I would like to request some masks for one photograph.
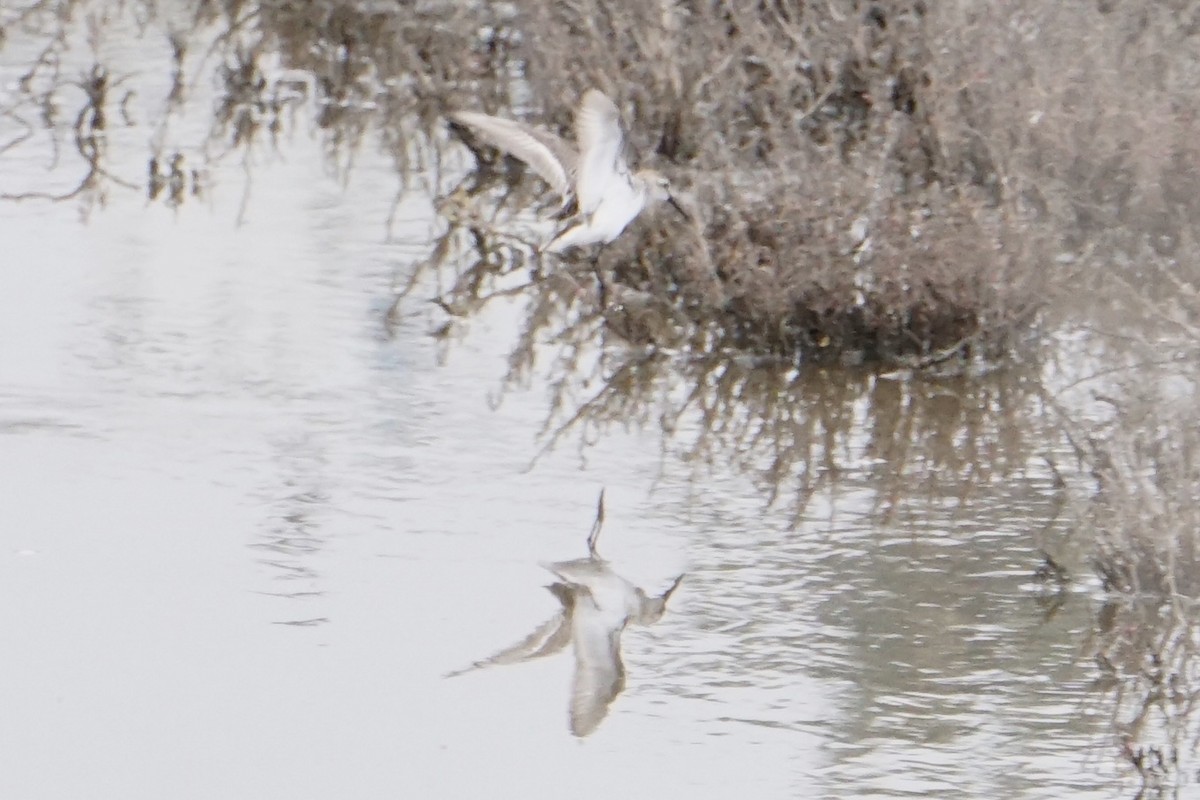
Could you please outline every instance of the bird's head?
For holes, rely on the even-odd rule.
[[[666,176],[655,170],[650,169],[640,170],[639,175],[647,187],[651,198],[658,201],[666,201],[671,195],[671,186],[669,181]]]
[[[663,616],[668,601],[685,576],[680,574],[660,596],[649,599],[641,589],[636,590],[638,597],[641,602],[641,608],[636,620],[639,624],[648,625],[658,621]]]
[[[674,196],[670,182],[666,176],[653,169],[646,169],[638,172],[638,176],[646,187],[648,195],[648,199],[652,202],[668,202],[686,219],[691,219],[690,215],[678,202]]]

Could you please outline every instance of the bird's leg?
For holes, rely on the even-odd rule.
[[[543,266],[543,251],[536,243],[531,249],[533,260],[533,265],[530,271],[531,275],[531,280],[536,280],[540,278],[544,275]]]
[[[597,545],[598,538],[604,521],[604,489],[602,488],[598,501],[596,517],[587,540],[587,544],[590,558],[598,558]]]

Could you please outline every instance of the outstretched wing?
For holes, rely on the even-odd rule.
[[[525,127],[525,131],[548,149],[561,165],[566,174],[568,187],[561,193],[574,192],[574,183],[577,177],[579,162],[579,156],[574,147],[556,134],[541,126],[529,125]],[[555,191],[559,191],[556,186]]]
[[[573,675],[569,714],[570,731],[576,737],[586,737],[596,729],[605,717],[612,703],[625,686],[625,671],[620,650],[620,639],[625,620],[604,612],[596,606],[588,590],[582,587],[574,587],[577,596],[572,619],[572,637],[576,663]]]
[[[589,89],[583,96],[575,119],[576,135],[579,145],[579,172],[576,184],[576,191],[581,213],[588,215],[594,213],[606,193],[609,184],[618,174],[629,172],[623,156],[624,136],[621,127],[619,113],[614,102],[597,89]]]
[[[455,677],[475,670],[497,665],[520,663],[547,656],[562,650],[571,639],[571,627],[569,623],[569,608],[562,608],[552,617],[519,642],[494,654],[489,657],[475,662],[467,667],[447,673],[445,677]]]
[[[548,183],[555,192],[564,197],[572,190],[572,180],[577,157],[568,144],[559,137],[549,131],[519,122],[475,112],[463,111],[449,115],[453,121],[472,130],[485,142],[523,161]]]

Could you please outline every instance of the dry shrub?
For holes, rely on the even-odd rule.
[[[1121,740],[1121,754],[1134,767],[1142,783],[1140,797],[1173,797],[1194,782],[1195,754],[1200,746],[1200,725],[1195,718],[1200,695],[1200,560],[1200,514],[1195,503],[1200,482],[1200,435],[1195,426],[1195,404],[1168,401],[1154,392],[1130,388],[1111,423],[1111,429],[1089,438],[1086,448],[1100,487],[1088,516],[1096,542],[1093,565],[1106,593],[1088,649],[1097,667],[1096,689],[1108,705]]]
[[[832,145],[835,152],[864,139],[876,102],[895,108],[907,106],[921,44],[919,29],[925,9],[920,1],[882,4],[850,3],[842,9],[791,0],[752,3],[712,2],[568,0],[564,3],[523,5],[518,25],[530,32],[518,54],[535,96],[564,123],[581,90],[594,85],[624,101],[635,151],[704,168],[803,162],[823,157],[807,145]]]
[[[941,33],[931,45],[945,55],[934,62],[930,115],[956,118],[956,124],[940,128],[939,136],[950,167],[988,177],[1001,190],[1024,201],[1057,227],[1068,245],[1079,249],[1101,233],[1114,233],[1125,247],[1147,240],[1157,248],[1174,248],[1182,226],[1196,218],[1200,168],[1193,101],[1200,88],[1200,11],[1188,3],[1131,4],[1078,2],[1053,3],[1026,1],[999,7],[987,4],[937,4]]]
[[[659,232],[640,227],[612,264],[644,285],[647,261],[664,265],[684,306],[713,312],[745,346],[818,358],[929,361],[951,352],[1003,354],[1035,317],[1036,308],[1073,276],[1054,266],[1056,256],[1105,244],[1174,248],[1199,196],[1192,97],[1197,95],[1196,12],[1175,3],[1144,6],[1026,0],[995,7],[968,1],[820,4],[779,0],[758,3],[570,0],[562,3],[519,5],[514,25],[523,32],[516,54],[541,116],[566,130],[574,101],[587,86],[598,86],[618,99],[631,129],[632,151],[691,186],[701,226],[698,236],[671,234],[680,225],[660,216]]]
[[[710,211],[703,233],[685,238],[663,236],[657,226],[638,226],[604,258],[623,282],[670,295],[696,319],[715,321],[727,346],[779,355],[801,354],[807,360],[842,362],[883,361],[930,364],[953,353],[997,357],[1027,328],[1039,302],[1031,294],[1030,262],[1021,259],[1030,243],[1016,241],[998,214],[967,214],[962,202],[946,202],[945,196],[927,193],[920,204],[894,194],[878,205],[869,223],[865,210],[849,226],[838,223],[831,207],[852,203],[851,199],[796,192],[787,199],[747,197],[745,191],[721,187],[699,203]]]
[[[1104,592],[1086,653],[1096,661],[1096,694],[1110,710],[1120,738],[1121,753],[1142,781],[1138,797],[1177,797],[1194,788],[1200,739],[1200,569],[1200,418],[1200,385],[1194,367],[1200,357],[1200,260],[1182,261],[1156,254],[1156,243],[1144,237],[1136,263],[1136,282],[1114,265],[1096,283],[1109,310],[1089,337],[1087,359],[1095,364],[1095,374],[1072,381],[1056,398],[1063,425],[1094,480],[1080,530],[1092,544],[1092,566]],[[1194,254],[1198,249],[1188,230],[1183,230],[1177,249]]]
[[[618,99],[627,114],[633,150],[647,162],[676,162],[675,180],[690,187],[696,230],[662,214],[636,226],[605,254],[604,265],[625,285],[656,292],[699,325],[719,328],[723,344],[810,359],[927,362],[958,354],[995,356],[1012,344],[1012,332],[1030,323],[1037,293],[1029,250],[1032,237],[1011,250],[1012,222],[978,191],[938,182],[929,136],[919,120],[917,97],[929,57],[923,46],[924,6],[921,2],[820,8],[801,3],[653,3],[578,1],[521,6],[513,25],[523,31],[517,57],[545,118],[566,131],[576,98],[587,86],[598,86]]]

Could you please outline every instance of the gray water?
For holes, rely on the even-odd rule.
[[[1027,412],[1022,396],[983,410],[977,388],[828,373],[795,382],[868,387],[819,447],[773,474],[770,454],[712,432],[713,421],[689,411],[664,435],[652,406],[642,420],[566,434],[543,453],[555,345],[547,342],[528,381],[506,382],[507,358],[522,322],[523,299],[498,300],[440,337],[430,285],[405,300],[396,326],[384,324],[394,282],[423,257],[437,226],[429,194],[416,185],[393,210],[398,181],[386,158],[364,151],[349,184],[329,173],[320,145],[300,131],[245,171],[231,163],[205,198],[174,208],[117,189],[82,219],[80,203],[27,201],[0,205],[0,638],[0,798],[657,797],[1114,797],[1131,793],[1108,708],[1095,691],[1085,640],[1099,602],[1062,511],[1062,489],[1039,447],[979,431],[980,453],[969,432]],[[623,634],[627,685],[594,735],[578,740],[566,728],[572,664],[569,654],[444,677],[522,637],[556,609],[541,562],[581,557],[600,488],[608,494],[602,550],[625,577],[655,593],[686,573],[661,622]],[[1066,559],[1079,577],[1052,600],[1034,577],[1044,547]],[[45,180],[44,162],[9,158],[4,179],[27,185]],[[719,420],[733,427],[749,410],[729,402]],[[667,363],[661,379],[675,394],[688,388]]]

